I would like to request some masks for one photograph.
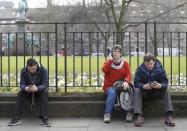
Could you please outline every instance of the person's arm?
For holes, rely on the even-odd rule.
[[[109,60],[105,62],[102,68],[102,71],[106,74],[110,71],[112,62],[112,60]]]
[[[42,74],[41,85],[36,86],[38,87],[38,91],[43,91],[47,89],[48,87],[48,75],[47,70],[43,68],[41,72]]]
[[[22,69],[20,77],[20,89],[24,91],[25,91],[25,89],[28,85],[26,83],[26,79],[25,81],[26,76],[25,78],[23,70],[25,69]]]
[[[143,89],[144,84],[143,81],[141,74],[142,73],[138,68],[135,74],[134,83],[135,88],[139,88]]]
[[[161,84],[161,89],[167,89],[168,85],[168,81],[165,70],[162,74],[161,72],[159,83]]]

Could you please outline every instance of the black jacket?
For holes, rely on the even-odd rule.
[[[44,91],[48,90],[48,75],[47,71],[44,67],[37,65],[37,70],[36,74],[30,74],[27,68],[28,67],[23,68],[21,72],[20,79],[20,86],[21,90],[25,90],[25,86],[26,87],[29,85],[35,84],[38,88],[38,91]]]
[[[168,81],[165,70],[164,69],[160,62],[161,61],[156,60],[155,63],[154,67],[152,71],[147,70],[147,69],[144,63],[139,66],[136,71],[134,80],[134,84],[135,88],[143,88],[143,85],[148,83],[151,82],[156,81],[161,84],[161,89],[166,89],[168,86]]]

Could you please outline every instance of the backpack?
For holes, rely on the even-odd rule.
[[[134,106],[133,100],[134,98],[133,99],[134,95],[134,88],[132,84],[130,86],[127,90],[123,90],[123,86],[122,85],[124,81],[118,81],[113,84],[115,85],[113,85],[116,90],[117,94],[117,103],[115,104],[115,108],[118,109],[122,109],[128,112],[129,111],[133,110]]]

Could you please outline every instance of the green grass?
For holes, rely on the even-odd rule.
[[[99,57],[99,59],[96,58],[98,57],[93,56],[89,58],[89,56],[85,56],[81,58],[80,56],[75,56],[75,62],[73,65],[73,56],[68,56],[67,59],[67,72],[73,72],[73,67],[75,68],[75,72],[80,73],[82,68],[82,72],[88,73],[90,69],[92,71],[90,72],[97,73],[97,72],[102,73],[101,68],[105,60],[105,57]],[[0,65],[0,70],[2,65],[2,70],[2,74],[6,74],[10,69],[10,73],[16,73],[16,57],[14,56],[10,56],[9,58],[6,56],[2,56],[1,58],[0,56],[0,61],[2,58],[2,64],[1,64]],[[171,68],[173,74],[178,74],[179,72],[179,63],[178,65],[179,58],[177,57],[172,57],[172,65],[171,62],[171,57],[165,57],[164,60],[165,61],[164,64],[167,74],[171,74]],[[48,56],[43,56],[42,55],[41,60],[42,65],[48,69],[50,73],[55,73],[56,71],[56,61],[55,56],[51,56],[47,57]],[[57,63],[58,68],[57,72],[60,74],[63,74],[64,72],[65,67],[64,62],[64,58],[63,56],[59,56],[57,57],[58,65]],[[138,58],[136,57],[131,57],[131,59],[130,60],[128,56],[124,58],[129,61],[130,64],[131,62],[131,69],[133,73],[136,69],[138,65],[138,61],[137,63]],[[186,74],[186,56],[181,56],[180,59],[180,73]],[[17,59],[17,71],[20,72],[21,68],[24,67],[24,57],[22,56],[18,56]],[[142,62],[142,57],[139,57],[139,64],[143,63]],[[36,58],[39,62],[40,57],[36,56],[33,57]],[[163,63],[162,59],[163,61],[162,57],[156,57],[162,61]],[[25,63],[26,61],[26,60],[30,57],[25,57]],[[81,68],[81,61],[83,64],[83,66]],[[97,62],[99,63],[97,66]],[[49,60],[49,65],[48,63]]]
[[[71,73],[73,72],[73,68],[75,68],[75,72],[77,73],[81,73],[81,68],[83,73],[87,73],[91,70],[92,74],[94,73],[96,74],[97,72],[102,73],[101,68],[105,60],[105,57],[99,57],[99,59],[96,58],[98,57],[92,56],[93,57],[85,56],[84,57],[76,56],[74,57],[75,61],[73,64],[73,57],[68,55],[67,60],[67,72],[70,73],[66,79],[68,84],[73,82],[72,79],[73,79]],[[26,62],[29,57],[18,56],[16,61],[16,57],[14,56],[6,57],[8,56],[4,56],[0,57],[0,62],[2,61],[2,63],[0,63],[0,69],[2,64],[2,74],[7,74],[10,70],[10,73],[15,74],[16,74],[16,64],[17,62],[17,72],[19,73],[26,63],[24,63],[24,61]],[[171,61],[171,57],[165,57],[164,60],[164,64],[167,74],[171,74],[171,68],[172,70],[172,74],[176,74],[176,76],[179,72],[179,63],[178,65],[179,58],[177,57],[172,57],[172,64]],[[51,79],[53,80],[55,76],[56,68],[56,60],[55,56],[51,56],[47,57],[48,56],[43,56],[42,55],[41,60],[42,65],[48,69],[52,77]],[[95,88],[91,87],[92,88],[84,87],[68,87],[68,92],[102,92],[102,87],[97,87],[97,84]],[[124,58],[131,64],[131,71],[135,73],[137,66],[141,64],[143,59],[142,57],[136,58],[138,57],[133,57],[129,58],[128,56]],[[185,80],[181,80],[181,83],[184,83],[186,80],[186,57],[185,56],[181,56],[180,61],[180,73],[183,73],[183,79],[185,79]],[[63,75],[65,66],[64,63],[64,57],[62,56],[58,56],[57,58],[58,64],[57,62],[58,69],[57,71],[59,75]],[[0,92],[16,92],[20,89],[16,87],[15,88],[11,87],[2,87],[1,89],[0,87]],[[15,85],[16,84],[15,77],[11,77],[10,79],[11,85]],[[75,86],[79,85],[80,81],[81,81],[80,76],[76,78]],[[58,92],[64,92],[64,89],[62,85],[58,87]],[[92,84],[97,81],[97,75],[96,77],[92,77],[92,82],[91,86],[96,84]],[[172,82],[174,83],[178,81],[177,75],[176,77],[177,79],[176,80],[173,76]],[[161,57],[156,57],[162,62],[163,64],[163,58]],[[89,80],[84,80],[84,84],[89,84]],[[40,58],[40,57],[36,56],[34,56],[39,62]],[[5,77],[4,83],[8,83],[8,82]],[[176,91],[176,88],[172,90]],[[0,76],[1,74],[1,69],[0,71]]]

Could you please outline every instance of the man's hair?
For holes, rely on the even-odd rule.
[[[122,46],[120,45],[114,45],[112,49],[112,51],[116,50],[120,50],[119,51],[122,55],[123,51]]]
[[[27,61],[27,66],[30,66],[37,65],[37,61],[33,58],[29,58]]]
[[[151,60],[155,61],[155,57],[151,54],[146,54],[143,59],[145,63],[146,62],[150,62]]]

